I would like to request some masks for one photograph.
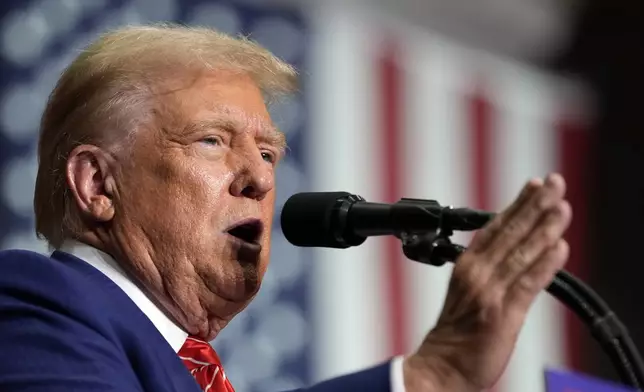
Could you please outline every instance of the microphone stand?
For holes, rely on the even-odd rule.
[[[624,384],[640,391],[644,388],[644,363],[629,334],[627,329],[617,316],[593,290],[580,280],[564,270],[558,272],[546,290],[576,314],[590,330],[595,340],[599,342],[604,352],[608,355],[620,378]],[[451,242],[449,237],[454,233],[448,228],[437,229],[433,232],[413,233],[402,231],[397,236],[401,239],[403,251],[406,257],[415,261],[436,266],[441,266],[447,262],[455,262],[459,255],[465,251],[465,247]]]

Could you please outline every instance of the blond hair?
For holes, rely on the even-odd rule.
[[[164,24],[149,26],[129,26],[104,34],[82,52],[63,73],[50,96],[41,121],[39,148],[39,164],[35,190],[34,205],[37,234],[55,248],[60,247],[64,240],[78,235],[83,225],[66,184],[65,174],[68,154],[78,145],[89,143],[101,146],[113,145],[123,141],[141,123],[149,120],[150,108],[154,101],[152,91],[166,78],[179,74],[216,70],[239,72],[251,77],[264,94],[267,103],[277,96],[294,91],[297,77],[294,69],[274,56],[267,50],[244,37],[234,37],[209,29]]]

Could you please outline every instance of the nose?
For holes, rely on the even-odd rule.
[[[274,171],[272,166],[269,162],[265,161],[259,152],[256,151],[251,157],[245,157],[241,159],[242,163],[234,180],[231,184],[230,193],[234,196],[251,198],[260,201],[274,188]]]

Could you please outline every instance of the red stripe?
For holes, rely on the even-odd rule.
[[[491,186],[493,146],[492,143],[492,119],[493,109],[491,104],[485,95],[485,93],[481,88],[477,88],[472,94],[467,97],[469,111],[470,129],[472,144],[472,178],[474,202],[475,208],[482,209],[489,209],[493,208],[491,200],[492,197]]]
[[[568,117],[561,117],[556,125],[559,137],[559,150],[560,170],[567,183],[567,197],[573,209],[573,220],[565,237],[569,244],[571,252],[566,269],[581,279],[586,280],[588,276],[587,264],[588,254],[586,250],[588,221],[587,216],[588,207],[587,200],[589,192],[588,163],[590,144],[589,132],[584,131],[583,126],[580,122]],[[583,360],[583,346],[581,338],[584,327],[572,312],[566,311],[565,321],[567,362],[570,367],[577,370],[582,370],[584,365]]]
[[[481,86],[477,86],[473,92],[467,96],[467,106],[469,114],[469,125],[470,137],[472,141],[471,147],[472,165],[471,171],[472,175],[471,182],[473,185],[472,191],[474,200],[472,201],[476,209],[491,210],[494,208],[492,200],[493,196],[492,189],[493,171],[494,141],[493,137],[494,127],[493,119],[494,109],[491,103],[487,97],[486,92]],[[498,385],[488,391],[494,392],[499,390]]]
[[[403,72],[397,61],[399,57],[398,49],[394,43],[385,44],[377,65],[380,78],[381,115],[382,133],[382,139],[381,161],[383,165],[380,169],[383,174],[382,179],[383,186],[381,190],[384,201],[391,202],[399,200],[402,196],[401,146],[403,126],[401,108]],[[405,353],[407,348],[406,319],[406,299],[404,293],[404,282],[403,259],[400,241],[392,237],[388,237],[384,242],[384,251],[386,263],[385,270],[385,285],[387,289],[389,304],[389,327],[391,339],[390,351],[392,355],[399,355]]]

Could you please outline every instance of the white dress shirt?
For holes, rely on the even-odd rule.
[[[123,290],[126,295],[130,298],[149,319],[175,351],[179,351],[188,335],[184,330],[165,314],[125,272],[111,256],[91,246],[75,241],[66,241],[60,249],[60,251],[73,255],[83,260],[101,272]],[[391,392],[405,392],[403,377],[402,357],[395,357],[391,363]]]

